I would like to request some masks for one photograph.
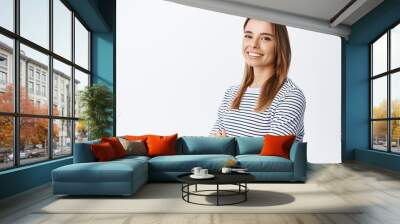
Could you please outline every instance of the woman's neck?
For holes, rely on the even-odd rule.
[[[262,67],[253,67],[254,75],[254,79],[252,83],[249,87],[254,88],[261,88],[265,81],[272,77],[275,72],[274,66],[264,66]]]

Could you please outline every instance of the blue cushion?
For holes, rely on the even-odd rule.
[[[293,165],[292,161],[282,157],[275,156],[271,156],[249,155],[239,155],[235,157],[238,160],[240,167],[249,169],[248,170],[248,171],[253,172],[292,172],[293,170]]]
[[[216,137],[194,136],[185,136],[179,138],[177,142],[177,154],[197,155],[200,154],[218,154],[235,155],[235,139],[232,137]]]
[[[263,146],[264,140],[264,138],[262,137],[236,137],[237,146],[236,149],[236,155],[251,154],[258,154],[260,153]]]
[[[149,169],[151,172],[158,171],[169,172],[167,171],[182,172],[190,172],[193,167],[202,167],[214,172],[219,171],[225,164],[226,166],[227,161],[231,159],[236,159],[230,155],[220,155],[210,154],[208,155],[181,155],[165,156],[161,156],[155,157],[149,160]]]
[[[76,163],[95,162],[96,160],[91,150],[91,145],[94,144],[99,144],[100,142],[100,140],[95,140],[91,141],[83,142],[79,143],[75,143],[74,147],[73,158],[73,162]]]

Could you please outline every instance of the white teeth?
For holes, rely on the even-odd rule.
[[[247,53],[251,56],[263,56],[260,54],[254,53],[252,52]]]

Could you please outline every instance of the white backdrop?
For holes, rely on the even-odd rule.
[[[242,29],[245,18],[181,5],[161,0],[117,0],[117,135],[150,133],[164,135],[177,133],[181,136],[188,135],[196,135],[207,136],[216,118],[217,109],[227,88],[232,85],[241,83],[243,74],[244,62],[241,55]],[[341,143],[340,139],[341,109],[341,42],[339,37],[288,27],[292,50],[292,60],[289,75],[305,94],[307,103],[305,118],[305,134],[304,141],[308,141],[308,161],[314,163],[336,163],[341,161]]]

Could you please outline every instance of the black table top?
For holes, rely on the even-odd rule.
[[[190,177],[191,173],[186,173],[188,174],[183,174],[178,176],[177,179],[179,181],[188,184],[229,184],[242,183],[246,183],[251,182],[255,180],[254,176],[248,173],[225,173],[227,174],[219,173],[211,173],[216,177],[209,179],[195,179]]]

